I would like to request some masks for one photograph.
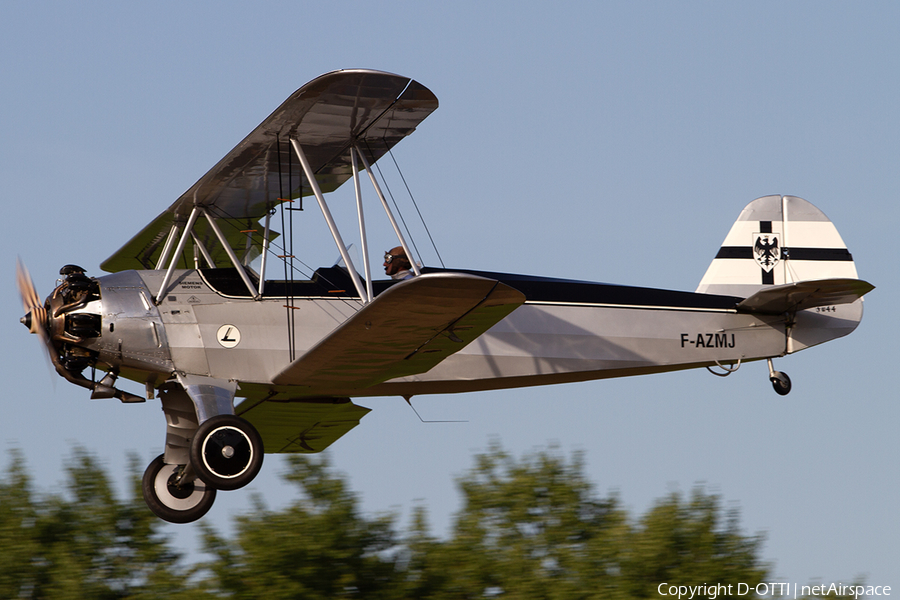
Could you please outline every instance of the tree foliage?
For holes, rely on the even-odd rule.
[[[182,572],[178,566],[179,555],[168,548],[166,538],[159,533],[160,523],[143,505],[138,487],[131,501],[118,501],[108,479],[95,458],[78,448],[66,466],[67,482],[63,493],[40,496],[35,494],[20,454],[13,452],[12,461],[0,486],[0,590],[1,598],[108,599],[133,598],[156,598],[177,593],[182,587],[176,582]],[[136,475],[132,479],[139,485]]]
[[[236,541],[226,541],[207,527],[204,538],[205,550],[215,558],[207,564],[210,574],[207,583],[214,592],[236,598],[298,599],[322,599],[347,597],[390,598],[397,578],[395,556],[398,546],[392,517],[367,518],[361,514],[358,499],[348,489],[345,481],[330,471],[326,461],[309,460],[295,455],[289,461],[291,469],[286,478],[299,487],[299,500],[282,511],[268,511],[258,499],[255,511],[237,518]]]
[[[434,598],[480,598],[492,596],[562,600],[597,598],[656,598],[658,584],[668,581],[711,581],[755,584],[764,580],[768,571],[759,558],[762,540],[760,536],[744,536],[739,532],[737,512],[732,511],[723,520],[719,498],[697,489],[687,501],[676,493],[662,500],[635,524],[614,495],[600,499],[585,476],[582,455],[576,454],[570,462],[552,452],[540,452],[517,461],[495,445],[488,453],[476,457],[476,467],[458,481],[464,504],[457,517],[451,538],[438,549],[446,555],[446,581],[432,592]]]
[[[765,580],[769,569],[760,559],[762,537],[741,533],[737,511],[723,511],[720,499],[697,488],[689,497],[671,493],[637,519],[631,517],[614,494],[601,498],[585,475],[583,457],[577,453],[568,460],[552,449],[516,459],[495,444],[475,458],[474,467],[457,480],[463,503],[445,540],[431,535],[425,506],[415,506],[409,530],[399,533],[395,515],[365,515],[345,478],[332,469],[326,457],[291,457],[287,479],[297,487],[296,501],[284,508],[272,511],[257,497],[252,511],[236,518],[233,536],[227,538],[208,525],[202,527],[205,559],[189,563],[170,547],[164,526],[142,504],[138,466],[133,463],[130,499],[119,500],[97,460],[82,450],[76,450],[66,466],[67,481],[63,493],[36,494],[20,454],[14,453],[0,485],[0,598],[116,598],[203,597],[287,599],[352,598],[428,598],[432,599],[503,598],[561,600],[601,598],[657,598],[659,583],[709,581],[754,585]]]

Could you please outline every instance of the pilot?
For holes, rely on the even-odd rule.
[[[383,265],[385,270],[385,274],[389,275],[393,280],[403,280],[411,278],[415,275],[411,270],[411,264],[404,251],[401,245],[385,252]]]

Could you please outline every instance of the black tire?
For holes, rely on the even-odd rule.
[[[264,450],[261,437],[252,424],[241,418],[233,415],[219,415],[209,419],[200,425],[192,440],[190,454],[192,467],[199,478],[209,485],[221,490],[235,490],[247,485],[255,478],[262,466]]]
[[[776,393],[780,395],[785,396],[790,393],[792,385],[790,379],[787,374],[779,371],[776,371],[770,380]]]
[[[142,478],[142,492],[148,508],[159,518],[172,523],[188,523],[198,520],[210,510],[216,498],[216,490],[199,480],[186,483],[177,488],[171,483],[180,466],[164,463],[164,455],[160,455],[149,464]]]

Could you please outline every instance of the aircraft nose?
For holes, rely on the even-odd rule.
[[[38,309],[38,314],[35,316],[35,310],[33,309],[20,318],[20,322],[31,331],[29,332],[36,334],[40,332],[40,325],[42,322],[42,316],[43,310]]]

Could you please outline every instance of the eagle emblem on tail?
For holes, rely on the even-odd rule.
[[[777,234],[767,233],[754,233],[753,255],[756,261],[764,271],[770,272],[780,260],[781,256],[781,251]]]

